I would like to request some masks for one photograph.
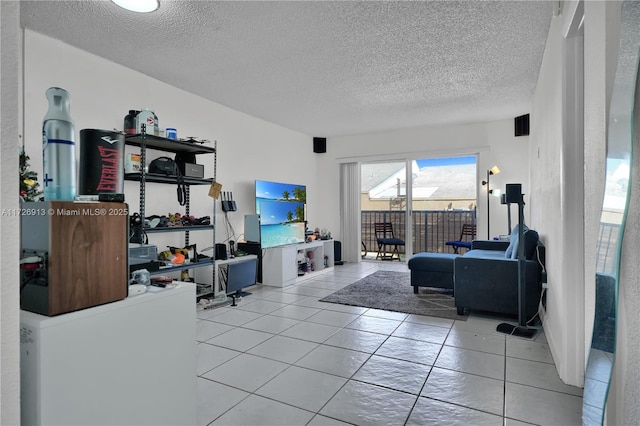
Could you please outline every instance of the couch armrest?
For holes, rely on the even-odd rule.
[[[493,240],[473,240],[471,249],[493,250],[500,251],[506,251],[509,245],[509,241]]]

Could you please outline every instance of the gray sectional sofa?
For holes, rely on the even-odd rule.
[[[420,286],[449,288],[453,285],[455,304],[459,315],[463,314],[465,309],[490,312],[512,316],[518,316],[518,246],[517,227],[515,227],[510,241],[474,240],[471,249],[463,255],[432,253],[419,253],[412,256],[408,263],[411,274],[411,283],[416,294]],[[527,229],[524,234],[525,248],[525,274],[526,320],[533,318],[537,312],[542,290],[542,274],[545,262],[545,247],[539,240],[538,232]]]
[[[455,304],[459,314],[463,313],[464,309],[485,311],[509,315],[518,315],[518,265],[517,254],[508,256],[509,241],[483,241],[477,240],[472,243],[472,249],[454,261],[454,284]],[[545,246],[539,241],[538,232],[529,230],[524,233],[525,243],[525,278],[526,320],[532,319],[538,311],[542,288],[542,275],[545,259]]]

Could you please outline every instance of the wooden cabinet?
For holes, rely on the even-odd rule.
[[[59,201],[33,202],[23,204],[25,214],[21,218],[21,238],[22,258],[39,258],[43,266],[37,270],[21,267],[21,308],[44,315],[53,316],[124,299],[127,295],[128,285],[127,244],[126,238],[128,214],[127,205],[123,203]]]

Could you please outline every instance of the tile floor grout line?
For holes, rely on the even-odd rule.
[[[420,398],[428,380],[432,373],[434,368],[436,368],[436,364],[437,360],[441,353],[445,345],[446,341],[450,334],[452,330],[455,323],[455,319],[450,326],[449,331],[436,355],[425,380],[421,387],[420,391],[419,391],[416,399],[410,410],[406,420],[405,419],[404,425],[406,425],[410,418]]]
[[[437,398],[428,396],[419,395],[419,398],[423,398],[444,403],[446,404],[453,405],[466,409],[476,411],[476,412],[488,414],[493,416],[500,417],[504,419],[505,417],[499,414],[481,409],[468,406],[464,405],[460,403]],[[520,421],[522,420],[514,419]]]
[[[502,411],[503,423],[505,422],[506,416],[507,394],[506,390],[507,378],[507,356],[506,358],[507,350],[507,341],[505,337],[504,344],[504,361],[503,366],[504,364],[503,371],[503,404]]]
[[[504,382],[522,386],[534,389],[550,392],[573,397],[582,398],[582,395],[578,395],[570,393],[557,390],[550,389],[523,383],[516,382],[508,380]]]

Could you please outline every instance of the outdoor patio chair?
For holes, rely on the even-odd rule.
[[[472,242],[475,238],[476,234],[476,224],[463,224],[460,236],[458,240],[450,241],[446,242],[445,245],[453,247],[454,254],[458,254],[459,248],[466,248],[467,250],[471,249]]]
[[[406,241],[395,237],[392,223],[388,222],[383,222],[381,223],[374,223],[374,227],[376,239],[378,246],[378,251],[375,259],[386,260],[391,260],[396,259],[400,260],[399,246],[404,246]],[[391,246],[391,250],[387,250],[387,246]]]

